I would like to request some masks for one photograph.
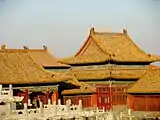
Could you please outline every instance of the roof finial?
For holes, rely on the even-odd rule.
[[[1,50],[6,50],[7,48],[8,47],[4,44],[1,45]]]
[[[24,45],[23,47],[25,50],[29,50],[29,47]]]
[[[90,30],[90,35],[93,35],[95,33],[94,28],[93,26]]]
[[[123,29],[123,34],[127,35],[127,30],[125,29]]]
[[[43,49],[46,50],[47,50],[47,46],[45,45],[43,45]]]
[[[127,35],[127,22],[126,24],[126,28],[124,29],[123,30],[123,34]]]

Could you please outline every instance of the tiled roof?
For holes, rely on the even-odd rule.
[[[30,49],[26,46],[23,46],[23,47],[24,49],[10,49],[6,49],[8,48],[4,45],[0,46],[3,47],[5,47],[5,49],[14,51],[14,50],[16,51],[17,50],[21,51],[19,50],[22,50],[22,52],[25,48],[26,51],[30,52],[31,56],[32,56],[36,63],[44,67],[54,67],[58,68],[57,67],[59,68],[64,67],[69,67],[67,68],[71,67],[70,65],[59,63],[57,58],[52,55],[49,51],[47,47],[48,46],[43,45],[43,49]]]
[[[155,68],[151,67],[146,73],[143,77],[141,77],[129,90],[128,88],[128,93],[160,93],[160,68],[156,67],[158,68],[153,67]]]
[[[97,92],[96,91],[96,89],[92,86],[86,83],[82,82],[81,81],[80,89],[64,90],[62,93],[64,95],[72,95],[85,94],[89,94]]]
[[[47,49],[31,49],[27,50],[29,51],[35,60],[38,64],[43,66],[44,67],[59,67],[57,68],[66,67],[70,67],[70,65],[63,64],[58,62],[58,59],[53,56]]]
[[[91,63],[104,62],[110,60],[116,61],[119,62],[151,62],[160,61],[160,56],[159,56],[148,54],[141,50],[131,39],[128,35],[126,30],[123,31],[123,33],[104,33],[96,32],[95,33],[94,28],[91,28],[89,37],[87,39],[84,44],[78,52],[73,57],[66,59],[62,59],[61,61],[62,63],[73,64]]]
[[[97,63],[106,61],[110,59],[110,56],[105,54],[103,51],[101,51],[95,42],[91,40],[91,36],[90,38],[89,36],[88,41],[86,41],[85,45],[79,54],[73,57],[69,58],[65,58],[60,61],[63,63],[72,64],[76,64],[76,63],[80,64],[87,63]]]
[[[69,82],[74,84],[74,81],[72,82],[73,77],[65,74],[52,72],[50,72],[46,71],[46,70],[35,62],[28,51],[26,50],[9,50],[2,48],[2,50],[0,50],[0,84],[30,84],[49,83],[54,83],[65,82]]]
[[[115,67],[117,66],[113,67],[100,68],[84,69],[76,69],[72,68],[71,72],[75,75],[78,80],[91,80],[95,79],[98,80],[110,78],[125,79],[138,79],[145,74],[148,68],[144,67],[139,68],[123,67],[125,68]]]

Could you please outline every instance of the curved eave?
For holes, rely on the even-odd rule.
[[[77,93],[78,89],[76,89],[76,92],[70,93],[72,92],[67,93],[63,92],[65,93],[62,92],[62,95],[66,96],[75,95],[84,95],[93,94],[97,92],[78,92]]]
[[[83,60],[77,60],[77,58],[72,58],[68,60],[64,61],[61,61],[61,63],[66,64],[72,65],[70,66],[76,65],[80,66],[80,65],[95,64],[100,64],[107,63],[111,61],[112,61],[118,64],[119,63],[140,63],[138,64],[149,63],[156,62],[160,61],[160,57],[158,56],[153,56],[152,59],[138,60],[131,60],[117,59],[113,59],[115,58],[110,59],[110,60],[106,58],[100,59],[95,59],[94,61],[94,58],[90,60],[86,60],[88,59],[86,58]]]
[[[110,79],[121,79],[125,80],[126,78],[126,80],[131,79],[138,79],[142,76],[119,76],[111,77],[113,76],[104,77],[99,76],[95,77],[89,77],[83,78],[85,77],[81,78],[83,77],[77,77],[77,79],[81,81],[85,81],[92,80],[90,81],[94,80],[98,81]]]
[[[127,94],[160,94],[160,91],[127,91]]]
[[[84,57],[86,58],[82,57],[73,57],[61,60],[59,62],[63,64],[68,64],[72,66],[73,65],[78,65],[91,64],[102,63],[110,60],[108,58],[107,56],[105,57],[106,56],[102,57],[100,58],[102,59],[98,58],[98,59],[94,57],[93,58],[91,57]]]
[[[68,65],[58,64],[52,64],[54,65],[48,64],[42,64],[43,67],[51,67],[55,68],[53,67],[58,68],[70,68],[72,66]]]
[[[147,69],[131,70],[133,69],[112,69],[114,70],[108,69],[94,69],[92,70],[72,70],[73,74],[75,74],[76,78],[79,80],[98,80],[113,79],[138,79],[143,76],[146,72]]]
[[[80,84],[81,84],[79,89],[77,89],[65,90],[61,93],[64,95],[77,95],[82,94],[80,95],[85,94],[83,95],[88,94],[92,94],[96,92],[96,90],[94,89],[95,88],[86,83],[81,82]]]
[[[149,55],[151,56],[145,59],[137,60],[127,60],[119,59],[115,59],[116,62],[125,62],[128,63],[126,62],[135,63],[147,63],[148,62],[149,63],[156,62],[160,61],[160,56],[156,55]]]
[[[43,68],[48,69],[70,69],[71,68],[70,64],[69,66],[58,66],[52,65],[54,66],[50,65],[43,65]]]

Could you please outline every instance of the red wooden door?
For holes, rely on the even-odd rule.
[[[111,106],[110,95],[110,89],[108,85],[104,84],[99,84],[101,85],[96,85],[97,93],[97,107],[100,109],[102,109],[104,106],[105,110],[110,110]]]

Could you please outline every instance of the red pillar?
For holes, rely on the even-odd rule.
[[[29,104],[28,103],[28,89],[25,89],[25,103]]]
[[[109,110],[112,110],[113,108],[113,103],[112,96],[113,98],[112,89],[111,83],[108,87],[109,93]]]
[[[49,91],[47,89],[46,94],[46,104],[48,104],[49,96]]]
[[[21,92],[18,92],[18,96],[21,97]]]
[[[55,100],[56,102],[57,103],[58,103],[58,99],[59,95],[58,97],[58,91],[54,91],[54,93],[52,95],[52,104]]]

